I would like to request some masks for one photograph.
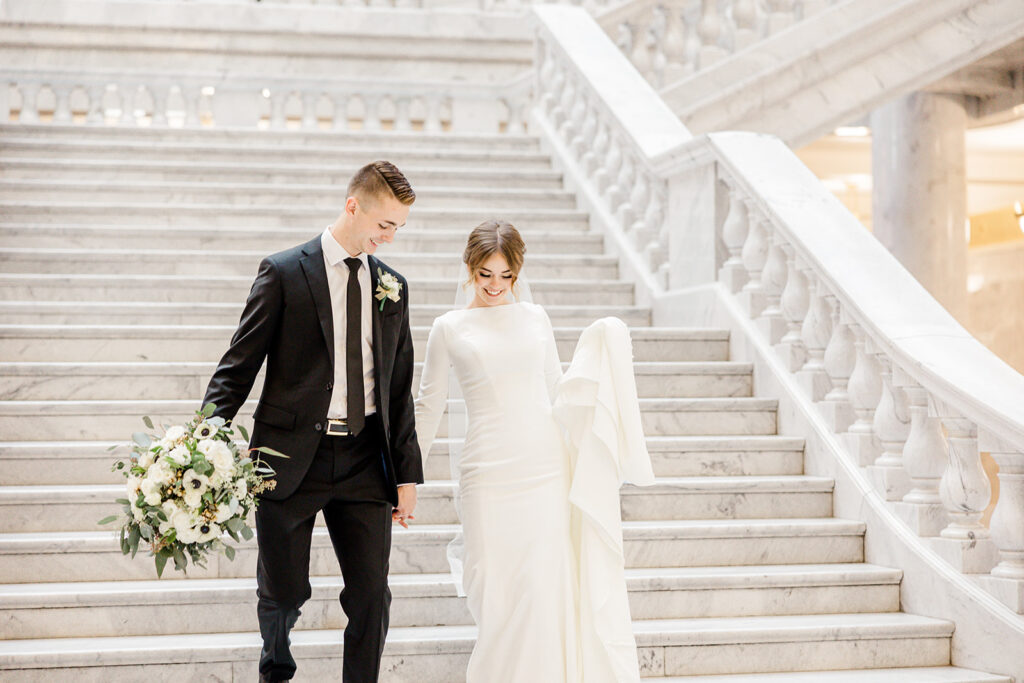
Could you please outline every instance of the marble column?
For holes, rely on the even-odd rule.
[[[954,317],[963,321],[966,315],[966,261],[967,255],[965,149],[966,114],[964,97],[924,92],[915,92],[896,99],[875,110],[871,115],[873,191],[872,221],[874,234]]]

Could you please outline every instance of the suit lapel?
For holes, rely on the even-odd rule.
[[[333,324],[333,316],[322,246],[319,235],[304,248],[304,255],[300,260],[317,312],[321,328],[331,361],[332,371],[335,366],[335,350]]]

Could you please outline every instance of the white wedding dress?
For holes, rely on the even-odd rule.
[[[639,681],[636,650],[631,628],[622,567],[622,545],[617,491],[623,478],[645,485],[653,480],[641,432],[626,326],[615,318],[596,322],[584,331],[569,372],[563,378],[551,322],[541,305],[522,302],[491,307],[452,310],[436,319],[430,331],[415,413],[419,445],[426,460],[448,400],[449,367],[453,368],[464,397],[468,423],[457,465],[459,508],[463,528],[462,587],[479,634],[466,673],[468,683],[593,683]]]

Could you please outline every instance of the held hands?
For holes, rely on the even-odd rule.
[[[415,519],[412,513],[416,505],[417,500],[416,487],[415,483],[398,486],[398,506],[393,510],[392,519],[408,529],[407,520]]]

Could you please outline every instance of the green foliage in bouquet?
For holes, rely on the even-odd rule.
[[[274,472],[254,451],[281,457],[289,457],[268,447],[260,447],[241,453],[234,442],[234,431],[223,417],[213,417],[216,405],[208,402],[187,424],[166,427],[162,437],[141,432],[132,434],[132,454],[128,460],[115,460],[111,471],[121,471],[126,478],[127,498],[119,498],[124,514],[111,516],[99,521],[101,525],[121,520],[120,545],[122,553],[134,557],[142,540],[149,545],[159,578],[169,559],[173,559],[175,568],[185,573],[190,557],[194,565],[205,568],[206,556],[211,550],[221,552],[231,561],[235,556],[235,548],[221,540],[225,533],[236,542],[253,538],[253,532],[246,520],[259,503],[257,495],[275,487]],[[243,426],[235,425],[239,433],[247,442],[249,437]],[[146,415],[142,420],[149,429],[155,429],[152,420]]]

